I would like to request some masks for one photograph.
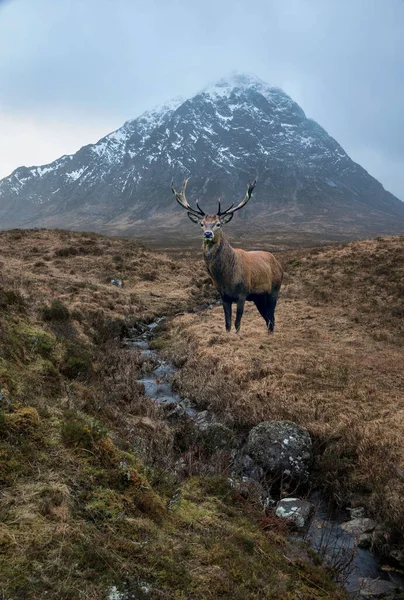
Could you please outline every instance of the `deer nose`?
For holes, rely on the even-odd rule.
[[[214,238],[213,237],[213,232],[211,231],[205,231],[204,233],[204,237],[208,239]]]

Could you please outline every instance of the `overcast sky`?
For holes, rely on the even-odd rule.
[[[270,84],[281,87],[303,108],[308,116],[318,121],[344,148],[352,158],[363,166],[389,190],[404,200],[404,0],[142,0],[0,0],[0,177],[7,176],[15,167],[44,164],[97,140],[143,111],[176,95],[191,96],[209,83],[236,70],[254,73]]]

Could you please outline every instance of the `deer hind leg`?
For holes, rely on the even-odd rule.
[[[273,332],[274,331],[275,323],[275,310],[277,302],[280,289],[279,286],[278,288],[274,288],[271,294],[268,294],[268,313],[269,323],[268,328],[269,332]]]
[[[275,324],[275,311],[277,300],[277,294],[268,294],[267,297],[267,310],[268,320],[267,324],[268,330],[271,334],[274,330]]]
[[[256,295],[252,298],[259,312],[264,319],[268,329],[269,327],[268,304],[268,298],[269,294],[263,294],[259,295]]]

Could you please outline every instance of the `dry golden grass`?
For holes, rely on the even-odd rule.
[[[312,565],[307,554],[280,536],[275,524],[262,523],[253,506],[247,511],[229,487],[226,477],[214,476],[179,478],[171,468],[176,457],[173,447],[174,430],[167,425],[160,410],[135,382],[148,367],[136,350],[128,352],[121,348],[121,337],[128,327],[164,314],[174,315],[210,302],[215,298],[200,261],[180,260],[151,252],[131,241],[63,231],[1,231],[0,236],[0,597],[20,600],[103,600],[112,584],[123,590],[126,581],[146,583],[153,588],[153,599],[200,600],[212,598],[302,600],[326,598],[342,600],[347,596],[335,587],[323,569]],[[110,284],[111,278],[124,279],[122,290]]]
[[[184,309],[188,300],[193,278],[202,272],[201,266],[183,264],[179,266],[177,262],[164,254],[151,252],[138,243],[124,239],[103,237],[92,233],[77,233],[68,231],[28,230],[0,231],[0,277],[7,280],[17,292],[20,288],[36,304],[49,303],[56,298],[73,310],[102,310],[111,317],[149,320],[166,312]],[[110,284],[112,278],[123,279],[123,287],[119,288]]]
[[[404,469],[404,379],[403,358],[404,238],[397,237],[350,243],[343,246],[292,251],[278,255],[287,271],[277,310],[277,326],[274,336],[267,335],[264,322],[252,304],[247,305],[239,334],[225,334],[221,307],[199,314],[176,317],[158,345],[182,367],[177,376],[177,389],[202,407],[211,409],[227,422],[245,430],[263,420],[290,419],[308,428],[315,441],[319,481],[330,488],[341,504],[366,504],[374,515],[388,523],[394,531],[404,533],[403,480],[398,473]]]

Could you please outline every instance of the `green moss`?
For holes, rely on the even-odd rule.
[[[88,346],[75,343],[68,342],[66,343],[65,354],[60,369],[62,374],[69,379],[84,379],[90,375],[92,371],[92,354],[90,349]]]
[[[0,484],[7,486],[7,485],[11,485],[21,476],[30,472],[30,466],[28,462],[28,458],[18,450],[12,446],[4,442],[0,442]]]
[[[4,287],[0,286],[0,311],[4,311],[8,310],[12,308],[19,311],[24,311],[26,308],[26,301],[24,297],[20,293],[13,290],[2,288]]]
[[[93,491],[91,501],[86,504],[85,508],[87,513],[90,518],[96,521],[115,520],[122,516],[125,511],[125,505],[121,494],[114,490],[102,488],[99,488]]]
[[[16,327],[16,333],[21,343],[34,355],[38,355],[46,359],[52,358],[56,347],[56,337],[52,334],[38,328],[33,327],[24,322],[19,322]]]
[[[40,421],[38,413],[36,409],[32,407],[24,407],[18,409],[11,413],[4,415],[4,427],[14,435],[28,435],[38,428]]]
[[[91,358],[87,356],[70,356],[65,359],[64,363],[61,368],[62,373],[70,379],[76,379],[84,377],[88,375],[91,370]]]
[[[64,322],[69,320],[70,314],[68,309],[61,301],[56,299],[57,300],[53,300],[50,306],[44,306],[42,309],[42,318],[46,321],[53,321]]]
[[[93,450],[99,441],[106,437],[107,433],[105,429],[96,421],[87,421],[69,413],[67,413],[66,418],[67,419],[63,424],[61,430],[62,440],[66,445],[84,449]]]

